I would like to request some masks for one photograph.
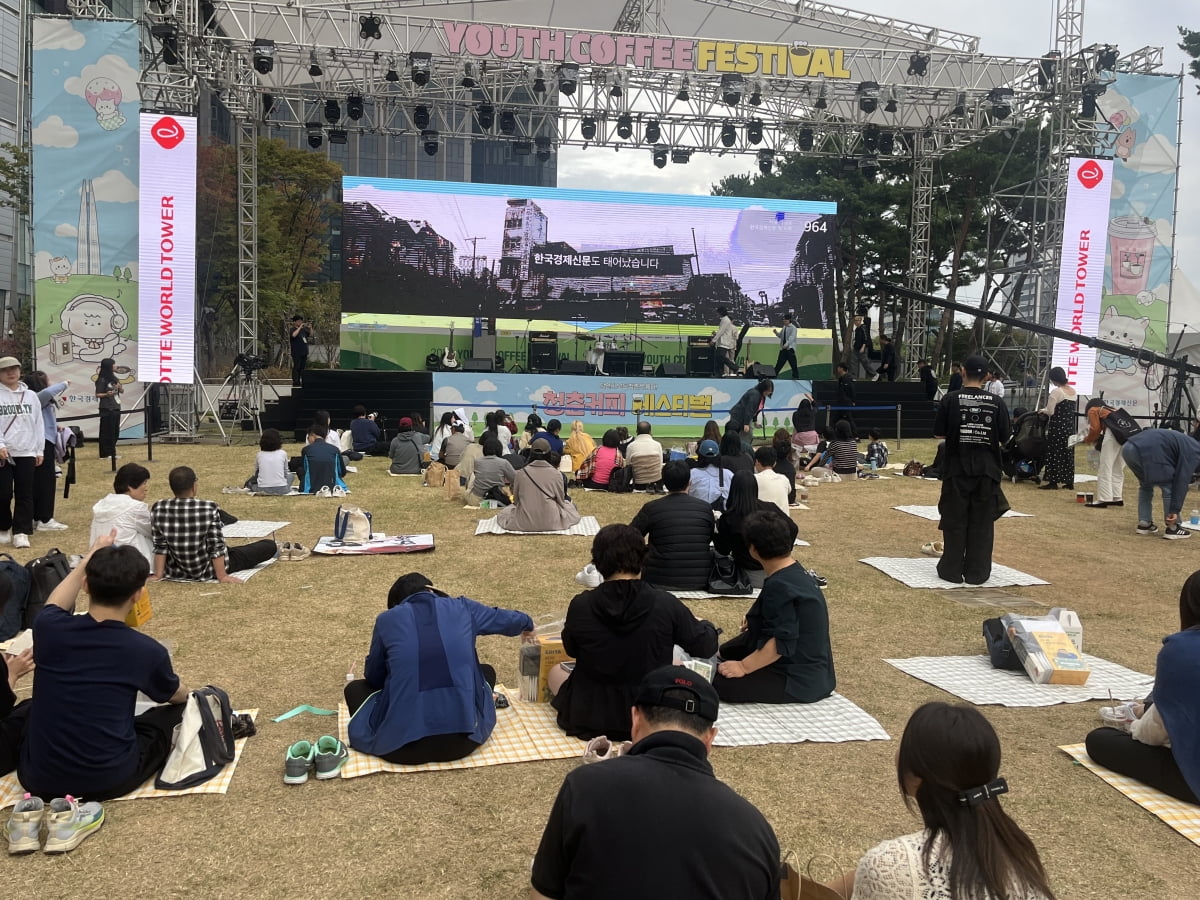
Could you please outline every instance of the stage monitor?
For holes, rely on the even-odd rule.
[[[832,322],[836,205],[832,203],[726,197],[589,191],[357,177],[343,179],[343,311],[351,313],[547,321],[673,325],[715,325],[717,307],[726,307],[737,323],[778,324],[783,311],[794,311],[798,327],[830,331]]]

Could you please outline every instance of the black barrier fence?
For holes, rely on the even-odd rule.
[[[151,409],[145,406],[121,411],[122,417],[142,412],[148,463],[153,461],[153,435],[150,426],[150,419]],[[64,499],[69,498],[69,485],[75,483],[74,466],[74,448],[72,448],[69,460],[69,475],[64,480]],[[86,421],[100,418],[99,412],[91,414],[57,418],[59,424],[70,422]],[[116,453],[110,459],[111,471],[116,472]]]

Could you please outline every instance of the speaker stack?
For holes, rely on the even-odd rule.
[[[545,373],[552,374],[558,372],[558,359],[557,336],[556,332],[531,332],[528,339],[527,356],[527,371],[534,373]]]
[[[689,336],[687,350],[687,374],[694,377],[708,377],[714,373],[715,365],[715,349],[707,338],[696,336]]]
[[[655,377],[685,377],[687,373],[686,367],[682,364],[665,362],[659,364],[655,372]]]

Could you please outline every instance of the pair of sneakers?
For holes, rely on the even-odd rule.
[[[1164,538],[1170,540],[1186,539],[1191,537],[1191,531],[1178,523],[1167,525],[1163,534]],[[1156,534],[1159,530],[1157,524],[1138,522],[1136,529],[1136,534],[1144,536]]]
[[[285,542],[278,544],[279,552],[279,559],[286,561],[296,561],[304,559],[311,555],[311,551],[303,546],[300,542]]]
[[[13,534],[11,530],[0,531],[0,544],[10,544],[16,549],[26,549],[30,547],[30,535],[21,533]]]
[[[315,741],[302,740],[291,745],[286,754],[283,780],[285,784],[302,784],[307,782],[310,772],[314,773],[317,780],[324,780],[339,777],[342,769],[348,758],[348,750],[343,742],[331,735],[323,735]]]
[[[349,494],[344,488],[337,486],[332,487],[324,485],[317,490],[315,496],[323,498],[343,498]]]
[[[40,849],[49,855],[70,852],[89,836],[99,830],[104,820],[104,810],[99,802],[84,802],[69,795],[64,798],[56,798],[45,804],[43,800],[27,793],[14,807],[7,824],[9,853],[15,855],[32,853]],[[43,824],[46,830],[44,845],[41,839]]]

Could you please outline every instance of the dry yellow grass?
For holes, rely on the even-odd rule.
[[[367,650],[371,625],[395,576],[417,568],[450,590],[538,615],[563,610],[576,589],[572,576],[589,558],[587,538],[472,536],[478,512],[463,509],[411,478],[387,478],[385,461],[367,459],[351,479],[354,502],[372,510],[377,529],[389,532],[434,531],[439,548],[431,554],[377,558],[318,558],[274,566],[245,585],[155,586],[155,617],[144,630],[174,646],[176,667],[187,683],[225,686],[236,704],[261,708],[259,735],[250,740],[228,795],[109,803],[105,829],[68,856],[13,859],[3,869],[10,896],[245,897],[516,897],[525,894],[529,863],[560,780],[576,763],[559,761],[410,776],[388,775],[287,787],[281,781],[282,756],[289,742],[334,730],[334,720],[303,716],[275,725],[269,719],[301,703],[335,708],[349,663]],[[816,487],[810,511],[795,514],[803,536],[814,544],[798,554],[826,577],[839,690],[875,716],[896,739],[916,704],[949,696],[890,667],[883,657],[981,652],[980,621],[992,613],[962,606],[945,591],[913,591],[856,561],[866,555],[911,555],[935,534],[934,525],[889,509],[899,503],[936,503],[937,483],[895,479]],[[1001,735],[1012,793],[1004,803],[1039,846],[1061,899],[1116,897],[1194,898],[1200,891],[1200,850],[1059,753],[1056,745],[1079,740],[1098,723],[1095,703],[1036,709],[983,708]],[[1134,537],[1134,509],[1089,510],[1075,504],[1073,494],[1010,486],[1012,506],[1037,517],[999,522],[995,559],[1048,579],[1050,587],[1011,589],[1042,603],[1075,607],[1085,623],[1087,651],[1150,672],[1161,636],[1176,629],[1178,587],[1197,566],[1196,543]],[[712,756],[717,774],[763,809],[784,846],[808,857],[828,853],[847,866],[880,839],[917,829],[894,785],[894,742],[717,749]],[[255,446],[156,446],[150,499],[164,496],[170,466],[189,464],[200,474],[202,495],[213,497],[250,474]],[[219,497],[238,517],[292,521],[282,538],[310,543],[329,529],[336,503],[311,498]],[[72,497],[56,513],[72,529],[60,536],[37,536],[29,556],[54,544],[81,553],[93,502],[107,490],[111,475],[88,447]],[[628,521],[646,497],[578,492],[578,503],[602,522]],[[482,638],[480,656],[514,684],[517,647],[512,638]],[[748,602],[734,599],[691,604],[728,631],[739,623]],[[931,457],[929,443],[907,442],[892,458]],[[123,461],[144,460],[144,447],[124,447]],[[1133,500],[1137,486],[1130,475],[1125,498]]]

